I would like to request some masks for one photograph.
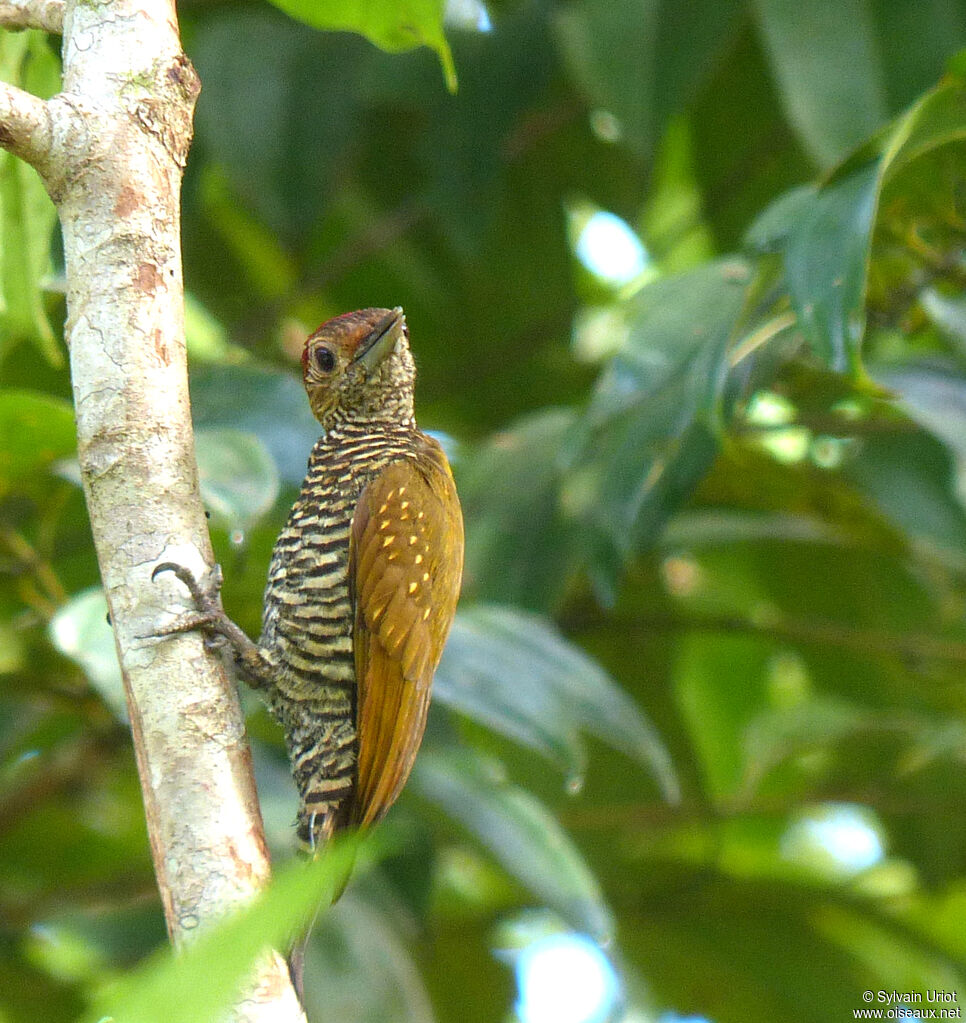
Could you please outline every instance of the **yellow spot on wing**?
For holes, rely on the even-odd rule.
[[[428,582],[430,578],[430,574],[428,572],[424,572],[422,577],[424,582]]]
[[[421,554],[417,554],[414,560],[417,565],[421,564],[423,560],[423,555]]]
[[[402,500],[400,507],[404,510],[408,508],[410,503],[408,500],[404,500],[403,502]]]
[[[415,545],[418,539],[416,535],[410,535],[409,538],[409,545]]]
[[[388,518],[381,521],[379,528],[382,530],[387,529],[391,522],[391,519]]]
[[[427,620],[431,612],[431,608],[425,608],[422,616],[424,621]]]
[[[390,546],[394,542],[395,536],[393,535],[387,535],[383,540],[382,547],[384,548]]]
[[[415,593],[418,589],[418,583],[414,581],[409,583],[408,590],[409,594]]]

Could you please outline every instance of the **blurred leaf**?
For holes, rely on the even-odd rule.
[[[98,996],[86,1019],[93,1023],[108,1017],[122,1023],[205,1023],[222,1016],[237,997],[258,956],[271,947],[282,948],[311,920],[318,906],[329,902],[354,864],[361,843],[348,837],[327,846],[323,854],[309,863],[298,860],[277,871],[271,885],[248,905],[232,912],[222,921],[208,925],[193,941],[178,950],[177,956],[169,950],[157,955]],[[369,858],[380,853],[379,846],[370,839],[363,848]]]
[[[919,0],[913,5],[886,0],[873,0],[871,4],[891,108],[894,112],[905,108],[920,94],[930,88],[944,73],[948,56],[966,44],[966,11],[958,0]]]
[[[535,414],[502,430],[457,466],[459,491],[468,527],[464,589],[483,599],[518,604],[535,609],[549,609],[558,603],[579,556],[572,525],[567,522],[560,507],[561,451],[563,440],[576,418],[570,410],[550,409]]]
[[[113,630],[107,620],[108,608],[102,589],[98,586],[74,595],[55,614],[48,627],[51,641],[56,649],[79,664],[94,687],[100,694],[117,719],[124,722],[128,721],[126,696],[117,655]]]
[[[675,671],[675,685],[679,707],[689,729],[702,770],[707,794],[719,804],[726,803],[740,791],[744,772],[741,739],[747,726],[756,714],[762,702],[767,663],[771,652],[770,647],[757,638],[689,634],[681,641]]]
[[[930,319],[944,334],[955,342],[960,352],[966,352],[966,295],[951,297],[943,294],[934,288],[928,288],[919,296],[924,310]]]
[[[185,339],[189,357],[193,361],[224,363],[235,361],[243,361],[247,353],[229,343],[224,327],[190,291],[185,293]]]
[[[630,336],[600,377],[584,420],[578,423],[571,439],[573,458],[564,490],[565,507],[600,530],[616,551],[625,556],[649,541],[706,470],[714,451],[713,435],[722,417],[722,394],[728,371],[727,351],[742,306],[749,275],[745,263],[727,259],[644,287],[629,303]]]
[[[957,491],[956,465],[943,445],[927,434],[917,432],[869,437],[864,441],[860,456],[849,461],[845,468],[846,477],[873,499],[887,518],[913,538],[935,548],[954,563],[963,563],[963,553],[966,548],[966,513]],[[949,407],[950,423],[956,419],[957,409]]]
[[[661,2],[655,54],[655,72],[657,84],[652,97],[658,112],[658,130],[663,131],[668,118],[680,113],[692,99],[696,90],[720,62],[727,47],[732,44],[743,20],[743,5],[740,0],[691,0],[684,4]]]
[[[392,914],[382,911],[351,889],[318,921],[306,957],[305,980],[305,1001],[309,1019],[365,1020],[369,1023],[433,1023],[435,1016],[416,963],[409,935],[392,927]]]
[[[526,792],[499,779],[490,762],[479,759],[468,750],[425,750],[416,761],[411,783],[417,793],[441,807],[487,847],[508,872],[576,928],[604,942],[612,932],[613,922],[598,884],[575,847],[543,805]]]
[[[816,193],[790,235],[784,258],[789,288],[800,326],[817,354],[833,369],[840,372],[859,371],[859,349],[865,328],[865,291],[867,275],[869,242],[874,219],[880,169],[874,164]]]
[[[688,115],[694,139],[694,171],[701,186],[703,212],[714,233],[720,251],[730,251],[736,247],[751,221],[779,194],[811,178],[815,167],[801,148],[798,138],[790,127],[764,53],[760,37],[746,17],[739,20],[740,30],[717,62],[713,63]]]
[[[566,640],[542,618],[509,608],[478,606],[462,610],[457,617],[435,679],[434,693],[445,703],[488,726],[553,758],[569,773],[568,783],[575,788],[581,784],[585,757],[578,734],[583,730],[638,761],[655,776],[667,800],[676,801],[680,790],[665,745],[637,707],[595,662]]]
[[[895,124],[893,131],[886,137],[883,148],[883,175],[895,175],[908,164],[933,150],[952,142],[966,138],[966,83],[950,75],[933,89],[923,95]]]
[[[966,976],[961,963],[936,955],[928,938],[924,941],[917,940],[917,936],[904,934],[901,922],[898,926],[887,920],[870,920],[862,913],[848,907],[829,905],[819,909],[814,917],[814,925],[818,933],[834,944],[846,950],[867,968],[877,980],[876,988],[888,991],[927,991],[948,993],[956,1003],[966,998]],[[902,999],[900,1005],[910,1000]]]
[[[2,226],[0,250],[0,318],[6,337],[26,337],[38,345],[52,366],[63,365],[63,357],[44,309],[41,291],[42,282],[51,272],[51,239],[57,218],[56,211],[35,170],[19,159],[4,151],[0,156],[0,215]],[[0,40],[0,78],[44,98],[51,96],[60,86],[59,64],[47,44],[45,32],[27,31],[20,33],[5,32]]]
[[[751,239],[780,236],[779,222],[788,216],[790,221],[785,249],[785,266],[790,294],[801,328],[816,353],[835,371],[860,373],[860,346],[865,329],[865,307],[872,231],[880,194],[885,184],[911,162],[950,142],[966,137],[966,87],[951,79],[925,95],[882,136],[845,163],[825,186],[807,198],[806,192],[782,199],[781,213],[771,208],[750,232]],[[881,158],[872,164],[867,161],[881,151]]]
[[[655,46],[661,5],[659,0],[585,0],[580,3],[571,3],[558,11],[557,26],[564,53],[578,82],[582,85],[593,104],[616,116],[621,134],[639,155],[649,155],[654,140]]]
[[[3,1013],[4,1023],[35,1023],[39,1020],[58,1020],[77,1019],[85,1002],[77,986],[67,984],[34,965],[25,963],[11,943],[4,942],[0,949],[0,1007]]]
[[[680,110],[713,65],[714,57],[732,37],[740,18],[741,6],[734,0],[693,0],[686,4],[669,4],[654,0],[587,0],[567,4],[556,11],[555,27],[564,58],[592,106],[615,117],[618,137],[640,156],[650,157],[668,119]]]
[[[874,716],[840,702],[830,700],[810,699],[796,706],[764,711],[750,722],[744,734],[744,777],[741,787],[742,795],[747,799],[754,795],[769,771],[790,757],[839,743],[864,725],[868,727],[876,725]]]
[[[273,233],[239,202],[220,167],[208,165],[203,172],[201,191],[206,213],[244,272],[247,282],[261,299],[276,299],[290,292],[295,283],[295,270],[291,260]],[[257,195],[263,190],[255,188]]]
[[[828,167],[878,128],[886,118],[884,76],[873,23],[866,0],[813,0],[805,4],[792,0],[754,0],[775,76],[780,86],[789,116],[818,165]]]
[[[788,237],[808,212],[816,191],[813,186],[801,186],[785,193],[773,202],[756,218],[745,235],[744,243],[753,250],[759,253],[767,253],[781,250],[787,241]]]
[[[199,139],[210,155],[203,172],[204,207],[261,293],[270,298],[289,297],[296,283],[292,252],[304,243],[332,200],[333,178],[359,130],[360,85],[369,66],[370,48],[360,39],[315,32],[267,7],[214,10],[201,26],[191,52],[205,83],[196,114]]]
[[[220,366],[200,367],[190,377],[193,417],[197,428],[236,430],[253,434],[271,457],[283,482],[299,487],[304,479],[309,454],[322,430],[312,415],[302,386],[293,375],[265,369]]]
[[[0,495],[13,490],[20,490],[38,485],[42,475],[56,460],[74,453],[76,448],[76,434],[71,406],[65,401],[41,393],[22,390],[7,390],[0,394]]]
[[[320,4],[315,0],[270,0],[279,8],[294,17],[320,29],[358,32],[383,49],[393,53],[424,45],[436,50],[450,91],[456,91],[456,74],[451,53],[443,31],[443,18],[445,3],[441,0],[328,0],[324,4]]]
[[[214,524],[230,530],[248,530],[271,509],[279,495],[279,475],[270,453],[255,434],[233,429],[202,429],[196,431],[196,451],[202,497]]]
[[[947,370],[915,365],[900,369],[876,372],[876,379],[898,394],[900,403],[913,419],[944,442],[957,459],[961,470],[966,467],[966,377]],[[961,492],[966,497],[966,489]]]

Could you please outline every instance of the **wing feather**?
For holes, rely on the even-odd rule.
[[[456,608],[462,569],[463,541],[462,519],[449,467],[438,445],[427,437],[421,458],[392,462],[362,491],[353,520],[350,541],[350,569],[355,607],[354,647],[358,693],[358,750],[356,790],[352,810],[353,823],[366,826],[379,820],[396,799],[410,773],[426,725],[432,679]]]

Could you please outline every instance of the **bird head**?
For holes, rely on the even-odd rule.
[[[327,430],[341,420],[378,419],[399,423],[412,418],[415,369],[409,348],[407,328],[402,308],[391,309],[370,308],[344,314],[322,324],[306,341],[302,357],[303,379],[313,414]]]

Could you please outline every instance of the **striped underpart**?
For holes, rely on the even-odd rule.
[[[300,799],[297,829],[300,840],[309,845],[321,844],[345,818],[355,780],[356,754],[356,683],[352,636],[354,618],[348,583],[349,541],[353,514],[364,486],[391,462],[416,457],[418,434],[411,420],[401,423],[346,422],[335,425],[315,444],[300,495],[275,546],[269,572],[259,648],[277,669],[268,692],[270,709],[283,727]]]

